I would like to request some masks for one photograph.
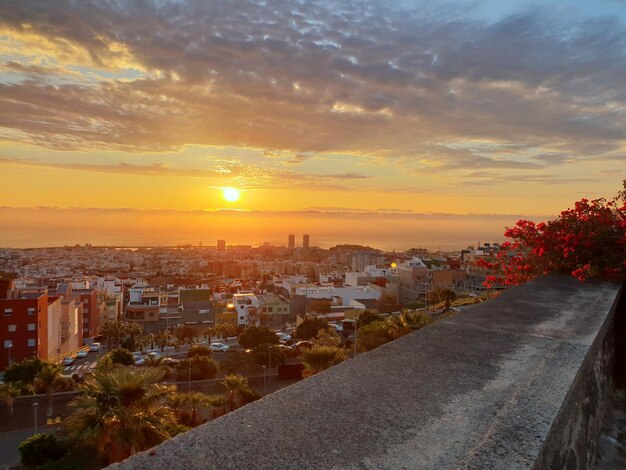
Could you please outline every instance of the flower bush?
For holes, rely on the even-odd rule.
[[[556,271],[569,273],[582,281],[591,278],[623,278],[626,274],[626,180],[624,180],[624,189],[612,200],[599,199],[593,200],[583,199],[575,203],[574,208],[563,211],[556,220],[536,224],[529,220],[519,220],[514,227],[506,229],[504,235],[513,241],[503,243],[495,260],[478,259],[477,264],[491,272],[483,283],[488,287],[498,284],[509,286],[521,284],[541,274]]]

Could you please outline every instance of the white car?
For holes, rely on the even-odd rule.
[[[68,366],[73,364],[75,360],[75,357],[73,356],[68,356],[63,359],[63,365]]]
[[[292,339],[291,335],[288,334],[283,332],[276,332],[276,334],[282,342],[283,341],[288,341]]]
[[[216,352],[227,352],[230,348],[228,345],[220,342],[214,342],[210,344],[210,347],[211,351]]]
[[[96,342],[93,342],[89,347],[89,352],[95,352],[99,351],[101,347],[100,343]]]
[[[148,353],[147,353],[146,357],[153,360],[157,360],[161,358],[161,356],[159,352],[153,351]]]
[[[137,366],[142,366],[145,364],[145,360],[142,356],[141,352],[136,352],[132,353],[134,357],[134,365]]]

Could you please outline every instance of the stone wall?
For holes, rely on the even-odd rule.
[[[318,374],[199,427],[112,467],[122,469],[186,468],[252,469],[401,468],[414,469],[481,468],[513,469],[532,468],[584,468],[592,457],[595,437],[603,408],[611,362],[611,326],[621,286],[609,283],[582,283],[568,276],[549,275],[509,291],[498,297]]]

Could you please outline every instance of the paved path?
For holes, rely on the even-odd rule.
[[[18,447],[23,441],[35,434],[35,428],[28,428],[15,431],[0,433],[0,469],[11,468],[20,465],[20,457]],[[51,432],[55,428],[49,427],[39,428],[36,433],[44,433]]]

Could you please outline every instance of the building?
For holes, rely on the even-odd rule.
[[[159,330],[161,313],[167,313],[167,294],[161,294],[160,289],[144,287],[132,287],[130,291],[129,303],[125,306],[125,320],[141,324],[144,328],[144,332],[155,332]]]
[[[43,360],[50,360],[62,354],[70,352],[82,346],[82,309],[76,309],[70,323],[64,319],[62,304],[63,298],[49,296],[46,290],[34,291],[20,291],[14,288],[14,283],[9,280],[0,280],[0,345],[2,346],[0,356],[0,370],[5,370],[9,364],[31,357],[38,357]]]
[[[290,234],[288,237],[288,248],[290,249],[294,249],[295,247],[295,236],[294,234]]]
[[[258,296],[259,300],[259,306],[257,310],[257,316],[259,323],[274,328],[282,328],[290,319],[290,305],[288,301],[275,294],[266,294]]]
[[[217,250],[224,251],[226,248],[226,241],[224,240],[217,240]]]
[[[310,239],[308,234],[304,234],[303,237],[303,249],[309,249],[309,243]]]
[[[249,325],[249,316],[256,316],[260,305],[258,297],[254,293],[248,292],[250,293],[239,293],[233,295],[233,304],[237,313],[237,317],[238,325]]]

